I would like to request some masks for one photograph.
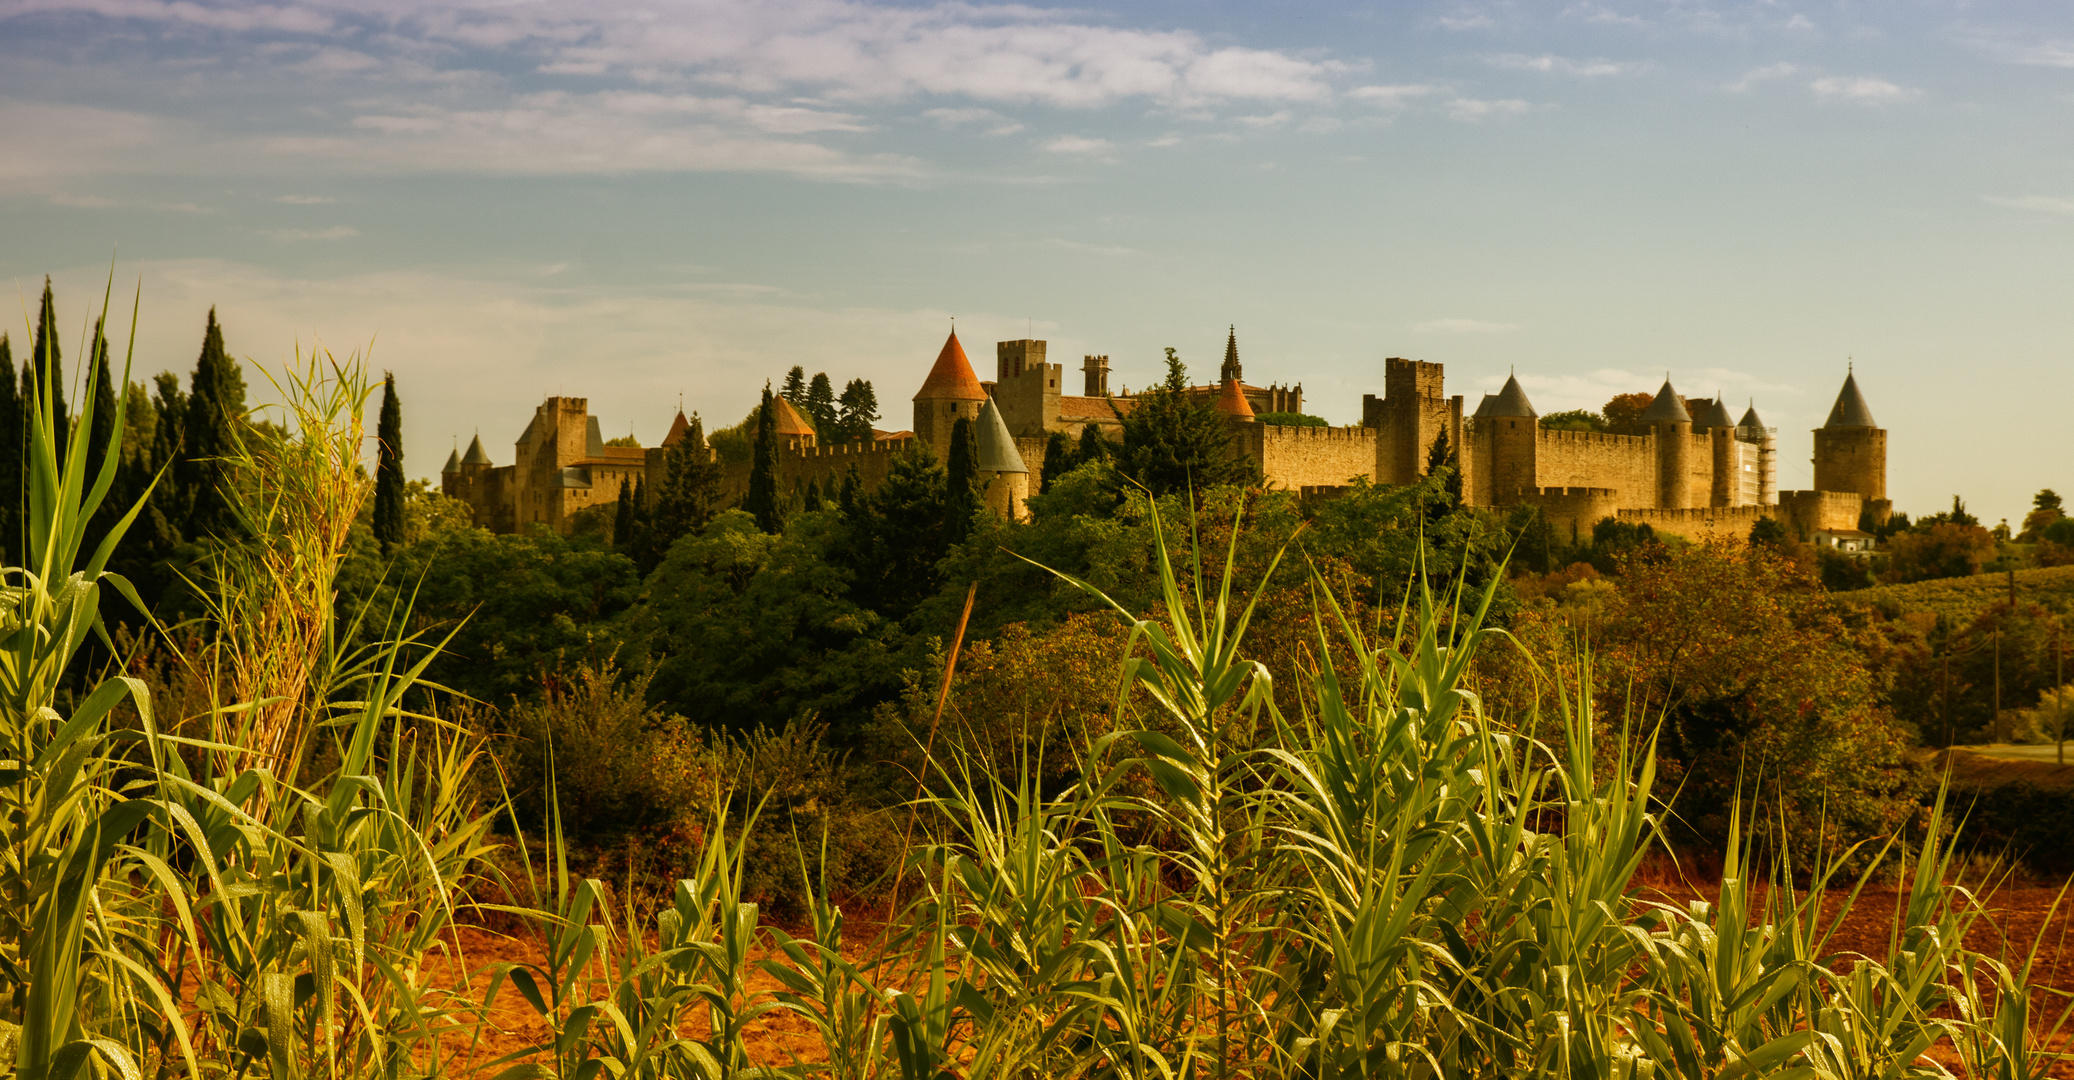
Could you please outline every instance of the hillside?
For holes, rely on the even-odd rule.
[[[1946,616],[1954,625],[1962,625],[2009,596],[2009,574],[1993,573],[1964,577],[1876,587],[1838,595],[1848,601],[1875,606],[1893,614],[1914,611],[1929,611]],[[2016,595],[2020,601],[2032,602],[2058,612],[2074,613],[2074,565],[2015,571]]]

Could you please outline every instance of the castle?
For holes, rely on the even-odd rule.
[[[1303,412],[1302,385],[1247,385],[1233,330],[1217,382],[1183,391],[1225,414],[1233,452],[1251,462],[1268,485],[1327,497],[1359,479],[1386,485],[1410,484],[1426,474],[1437,441],[1458,470],[1464,502],[1481,507],[1536,506],[1561,536],[1574,542],[1609,517],[1685,537],[1745,536],[1759,518],[1773,517],[1804,536],[1851,534],[1865,520],[1883,521],[1892,509],[1886,493],[1886,432],[1877,426],[1851,373],[1824,424],[1814,432],[1813,491],[1776,491],[1776,435],[1751,407],[1737,420],[1720,399],[1682,398],[1667,378],[1630,435],[1545,428],[1515,376],[1466,413],[1464,397],[1445,395],[1442,364],[1398,358],[1384,360],[1384,396],[1364,395],[1361,424],[1341,427],[1261,423],[1260,414]],[[874,432],[871,440],[824,447],[808,419],[782,397],[775,400],[781,488],[831,491],[853,470],[867,488],[883,480],[896,457],[917,440],[941,454],[960,418],[974,424],[984,500],[1003,517],[1022,517],[1052,433],[1078,434],[1090,424],[1113,440],[1140,395],[1110,390],[1108,356],[1084,356],[1082,395],[1064,394],[1062,365],[1047,362],[1045,341],[1028,339],[997,342],[995,379],[980,380],[955,332],[951,332],[914,396],[912,429]],[[681,409],[660,447],[606,446],[585,399],[556,396],[540,405],[515,445],[514,465],[494,467],[477,437],[442,469],[442,492],[470,505],[477,526],[512,533],[537,524],[567,534],[582,511],[617,501],[622,483],[658,489],[667,453],[689,430]],[[747,490],[748,462],[721,462],[724,498]]]

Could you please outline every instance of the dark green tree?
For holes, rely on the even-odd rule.
[[[1429,448],[1426,469],[1427,475],[1443,475],[1442,498],[1436,501],[1435,511],[1441,513],[1450,513],[1462,506],[1462,491],[1458,458],[1443,427]]]
[[[1079,464],[1072,443],[1062,431],[1052,431],[1047,438],[1040,480],[1040,494],[1050,491],[1055,480],[1069,472]]]
[[[63,391],[65,384],[62,366],[62,354],[55,319],[53,294],[50,280],[47,276],[42,295],[32,355],[26,369],[32,375],[34,388],[50,405],[58,462],[63,465],[70,423]],[[25,394],[25,407],[32,407],[34,399]]]
[[[122,445],[114,436],[117,429],[117,392],[127,397],[127,387],[118,387],[111,371],[109,345],[101,323],[97,320],[91,348],[92,407],[90,428],[87,435],[86,483],[97,484],[99,475],[112,450],[119,455],[131,454],[131,448]],[[118,457],[110,490],[89,522],[85,540],[87,551],[93,551],[129,511],[140,488],[131,488],[133,470],[124,467],[123,459]]]
[[[1193,400],[1187,392],[1186,369],[1173,348],[1166,349],[1168,376],[1161,386],[1139,396],[1129,414],[1117,413],[1123,428],[1123,447],[1118,464],[1125,474],[1157,495],[1229,484],[1251,484],[1259,478],[1251,463],[1233,452],[1231,434],[1226,418],[1208,402]]]
[[[1075,466],[1094,460],[1109,460],[1113,455],[1113,445],[1102,433],[1098,425],[1090,422],[1083,427],[1079,437]]]
[[[787,372],[779,395],[796,406],[803,406],[806,396],[806,377],[802,366],[795,365]]]
[[[1784,544],[1788,539],[1787,531],[1784,525],[1774,517],[1760,517],[1753,525],[1749,533],[1748,542],[1753,545],[1763,545],[1776,548]]]
[[[26,407],[17,387],[17,376],[7,335],[0,334],[0,431],[0,492],[7,493],[0,500],[0,560],[7,566],[19,566],[22,562],[26,485],[25,463]]]
[[[815,427],[818,438],[832,439],[836,431],[838,418],[836,397],[828,376],[824,372],[814,374],[806,392],[802,410]]]
[[[945,471],[928,448],[916,440],[894,458],[884,481],[867,493],[847,480],[840,501],[844,506],[845,539],[831,552],[832,559],[851,573],[850,595],[856,604],[896,621],[904,618],[941,585],[938,566],[950,547],[945,531]]]
[[[753,516],[759,528],[768,533],[775,533],[781,528],[778,482],[778,461],[775,398],[766,384],[756,419],[748,490],[743,499],[743,509]]]
[[[715,513],[722,467],[715,461],[706,441],[700,416],[694,413],[682,438],[665,454],[663,479],[653,498],[652,510],[644,509],[646,526],[636,561],[644,577],[663,561],[674,542],[704,528]],[[649,499],[637,497],[636,504],[646,509]]]
[[[185,488],[188,513],[183,535],[190,540],[230,536],[238,525],[223,461],[237,446],[236,426],[243,421],[245,387],[236,362],[226,354],[221,327],[210,308],[202,347],[192,377],[183,434],[184,447],[179,466],[181,487]]]
[[[980,507],[977,442],[973,421],[960,417],[952,425],[946,472],[945,533],[949,544],[962,543],[970,532],[974,515]]]
[[[879,417],[874,391],[869,381],[861,379],[851,379],[838,399],[837,436],[833,441],[842,443],[871,442],[875,423]]]
[[[373,508],[373,532],[385,555],[403,543],[406,483],[403,467],[403,437],[399,401],[392,372],[385,372],[382,402],[380,407],[377,438],[378,459]]]
[[[611,540],[615,550],[626,552],[632,550],[634,538],[634,512],[632,483],[628,478],[623,476],[616,505]]]

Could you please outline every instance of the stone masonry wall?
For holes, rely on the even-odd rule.
[[[1716,508],[1653,509],[1620,508],[1616,516],[1620,521],[1648,525],[1657,533],[1680,536],[1692,540],[1718,538],[1746,539],[1759,518],[1774,516],[1774,508],[1759,506],[1739,506]]]
[[[1355,477],[1373,478],[1377,451],[1377,431],[1362,427],[1309,427],[1257,424],[1258,431],[1247,442],[1266,481],[1272,486],[1293,490],[1308,486],[1344,485]]]
[[[1538,479],[1544,488],[1592,487],[1613,489],[1622,506],[1650,506],[1657,502],[1657,459],[1654,438],[1601,433],[1542,429],[1538,449]]]

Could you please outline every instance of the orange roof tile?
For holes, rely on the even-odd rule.
[[[673,447],[684,437],[689,428],[687,419],[680,409],[677,413],[661,445],[665,447]]]
[[[948,337],[931,370],[912,400],[985,400],[987,396],[978,379],[954,331]]]
[[[786,398],[778,397],[774,400],[778,434],[782,436],[810,435],[815,433],[815,429],[809,420]]]
[[[1243,393],[1237,380],[1231,379],[1224,382],[1216,404],[1218,410],[1238,419],[1253,419],[1256,415]]]

